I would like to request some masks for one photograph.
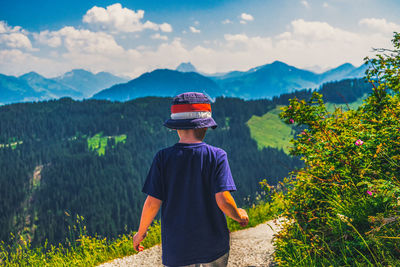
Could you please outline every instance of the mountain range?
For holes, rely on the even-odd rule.
[[[91,96],[98,91],[109,87],[115,84],[127,82],[128,80],[111,74],[107,72],[101,72],[94,74],[88,71],[81,69],[76,69],[68,72],[61,76],[54,78],[54,80],[58,82],[69,86],[78,90],[82,93],[85,98]]]
[[[127,81],[127,79],[115,76],[106,72],[101,72],[94,74],[88,71],[81,69],[75,69],[60,76],[52,78],[46,78],[35,72],[30,72],[17,77],[0,74],[0,104],[6,104],[19,102],[34,101],[53,99],[64,97],[70,97],[75,99],[79,99],[91,97],[94,93],[118,83],[122,83]]]
[[[357,78],[362,76],[366,68],[364,65],[358,68],[348,63],[343,64],[338,67],[319,74],[306,70],[299,69],[279,61],[273,63],[254,68],[244,72],[231,72],[219,77],[214,78],[220,86],[226,96],[237,96],[245,99],[264,98],[270,98],[284,93],[288,93],[298,89],[309,88],[316,88],[326,82],[351,78]]]
[[[176,70],[160,69],[144,74],[137,78],[126,83],[115,85],[94,95],[93,98],[98,99],[104,99],[116,101],[126,101],[140,97],[151,96],[172,96],[185,91],[198,91],[206,93],[212,97],[222,96],[237,97],[244,99],[254,99],[271,98],[278,95],[291,92],[295,90],[307,88],[317,88],[326,82],[345,79],[362,77],[367,67],[363,65],[357,68],[348,62],[335,68],[319,74],[306,70],[300,69],[279,61],[254,68],[244,72],[238,71],[233,71],[225,74],[211,75],[200,74],[191,70],[196,70],[191,63],[186,63],[180,64]]]
[[[126,83],[115,85],[108,89],[106,89],[94,95],[93,98],[98,99],[102,99],[122,101],[126,101],[140,97],[153,96],[171,96],[188,91],[194,91],[206,93],[210,96],[215,97],[220,95],[220,88],[214,80],[204,76],[195,72],[182,72],[174,70],[164,69],[157,69],[155,71],[141,75],[141,76]]]
[[[326,82],[345,79],[362,77],[367,67],[365,64],[357,68],[350,63],[346,63],[322,73],[316,73],[311,71],[300,69],[279,61],[253,68],[247,71],[234,71],[222,74],[205,74],[197,71],[195,67],[189,62],[180,64],[175,70],[167,69],[159,69],[143,74],[137,78],[130,80],[116,76],[106,72],[92,73],[82,69],[75,69],[60,76],[52,78],[46,78],[35,72],[31,72],[17,77],[0,74],[0,104],[5,104],[19,102],[46,100],[63,97],[70,97],[74,99],[79,99],[92,97],[96,99],[103,99],[115,101],[125,101],[141,97],[152,96],[172,96],[187,91],[198,91],[206,93],[211,97],[225,96],[230,97],[238,97],[244,99],[254,99],[269,98],[300,89],[309,88],[317,88]]]

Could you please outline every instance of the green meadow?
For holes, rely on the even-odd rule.
[[[253,115],[247,123],[247,124],[250,129],[251,136],[257,143],[260,150],[265,147],[271,147],[281,149],[286,153],[289,153],[289,149],[290,141],[293,137],[293,132],[292,128],[283,122],[279,117],[280,109],[283,106],[277,106],[276,108],[268,112],[262,116]]]
[[[103,136],[103,132],[99,132],[101,133],[98,133],[92,137],[88,137],[87,140],[89,150],[95,151],[97,152],[99,156],[101,156],[105,155],[106,148],[108,143],[108,140],[113,139],[114,139],[114,143],[115,145],[119,143],[125,143],[126,141],[127,136],[125,134],[117,136]]]
[[[282,149],[285,153],[289,154],[290,141],[293,137],[294,132],[290,126],[291,125],[286,124],[279,118],[279,114],[281,111],[282,105],[279,105],[274,109],[261,116],[253,115],[247,123],[250,130],[251,137],[257,142],[258,147],[260,150],[267,147]],[[355,101],[347,104],[337,104],[328,102],[325,105],[328,112],[333,112],[336,108],[340,108],[344,111],[349,110],[349,109],[354,110],[361,106],[363,102],[367,97],[367,94]]]
[[[334,112],[335,110],[335,108],[340,108],[344,111],[346,111],[350,109],[353,110],[355,110],[363,104],[363,102],[367,97],[366,93],[365,95],[364,95],[356,100],[356,101],[346,104],[338,104],[327,102],[325,105],[328,112]]]

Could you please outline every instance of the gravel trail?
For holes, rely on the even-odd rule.
[[[279,231],[282,220],[272,220],[254,227],[238,231],[231,233],[230,238],[231,241],[228,267],[268,267],[272,262],[272,258],[271,256],[274,250],[272,243],[273,235]],[[114,260],[100,265],[102,267],[127,266],[156,267],[162,267],[161,254],[161,245],[156,245],[137,254]]]

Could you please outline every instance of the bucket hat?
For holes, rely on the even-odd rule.
[[[172,102],[171,109],[171,118],[164,122],[164,126],[173,129],[189,129],[206,128],[210,128],[214,129],[218,126],[211,116],[211,106],[210,101],[206,95],[202,93],[194,92],[187,92],[178,95],[174,97]]]

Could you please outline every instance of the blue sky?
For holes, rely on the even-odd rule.
[[[157,68],[174,68],[181,62],[192,62],[200,71],[210,73],[247,69],[279,60],[298,67],[318,71],[337,66],[345,62],[360,65],[365,56],[370,55],[372,47],[389,47],[393,31],[400,31],[400,2],[392,0],[288,0],[272,1],[250,0],[212,1],[208,0],[130,1],[52,1],[48,0],[24,1],[18,0],[8,1],[0,0],[0,74],[19,75],[33,70],[48,77],[53,77],[75,68],[83,68],[93,72],[106,71],[119,75],[134,77]]]

